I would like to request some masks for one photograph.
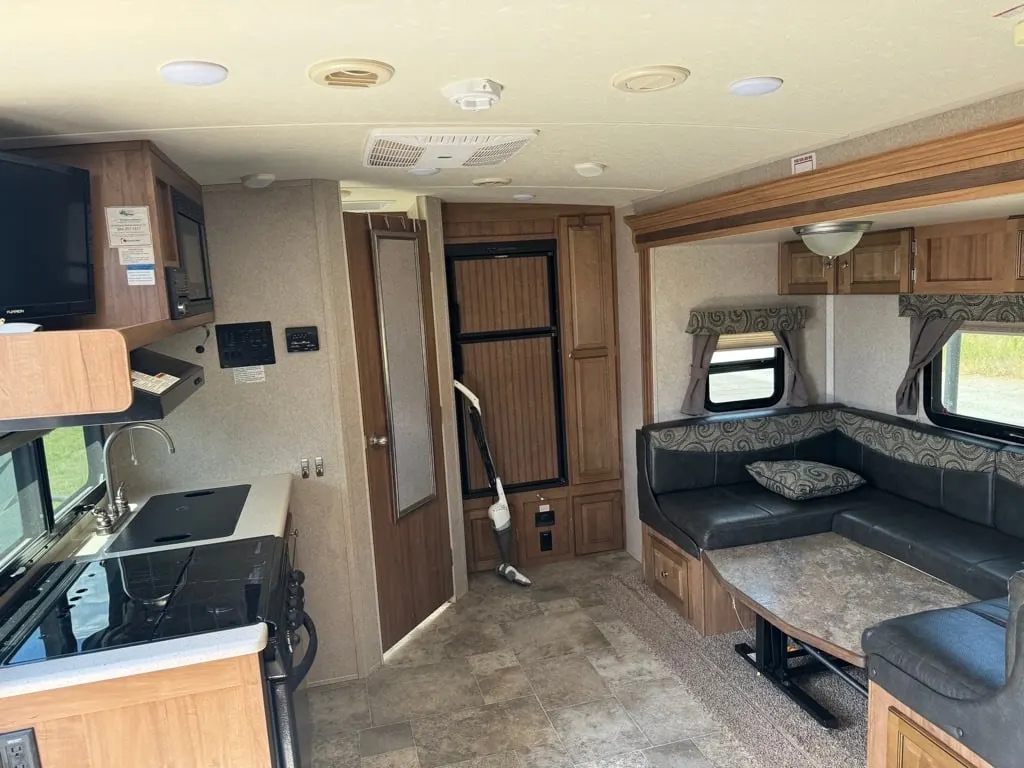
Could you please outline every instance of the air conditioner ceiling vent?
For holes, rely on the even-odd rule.
[[[444,168],[474,168],[498,166],[519,152],[538,135],[538,130],[511,128],[482,131],[471,129],[374,129],[368,138],[364,154],[364,166],[371,167],[407,169],[417,167]]]

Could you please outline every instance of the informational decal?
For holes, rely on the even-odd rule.
[[[245,366],[233,368],[234,382],[238,384],[261,383],[266,381],[265,366],[259,365],[257,366]]]
[[[126,267],[127,281],[129,286],[147,286],[156,285],[156,273],[154,265],[137,264],[139,265],[129,265]]]
[[[105,211],[108,243],[110,247],[117,248],[124,246],[152,245],[152,231],[149,210],[149,206],[106,206]]]
[[[179,381],[179,378],[165,373],[161,373],[154,375],[146,374],[132,370],[131,373],[132,384],[134,388],[154,394],[161,394]]]
[[[816,153],[812,152],[791,158],[791,171],[793,175],[815,170],[817,166],[816,163]]]
[[[121,246],[118,248],[120,265],[155,264],[155,250],[153,245],[149,244],[148,245],[126,246]]]

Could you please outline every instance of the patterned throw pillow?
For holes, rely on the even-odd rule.
[[[758,461],[745,467],[754,480],[767,489],[789,499],[798,501],[837,495],[856,489],[865,483],[864,478],[851,471],[819,462],[800,460],[785,460],[781,461]]]

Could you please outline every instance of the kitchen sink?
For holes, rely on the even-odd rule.
[[[230,536],[234,533],[250,490],[250,485],[230,486],[153,496],[143,505],[106,550],[111,553],[186,543],[194,543]]]

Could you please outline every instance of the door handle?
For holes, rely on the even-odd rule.
[[[388,445],[388,437],[385,435],[377,436],[379,435],[372,435],[369,439],[369,443],[371,447],[384,447]]]

